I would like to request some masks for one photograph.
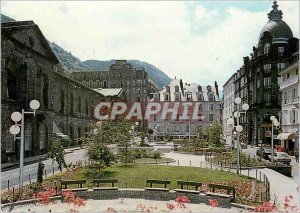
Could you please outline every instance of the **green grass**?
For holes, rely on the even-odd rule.
[[[241,176],[233,173],[202,168],[170,166],[156,165],[134,164],[130,164],[126,166],[118,164],[106,169],[103,174],[95,178],[111,179],[118,179],[119,183],[118,184],[119,188],[142,188],[146,187],[146,179],[166,179],[171,180],[171,184],[169,188],[172,189],[177,188],[176,181],[179,180],[183,180],[196,181],[204,183],[215,181],[224,181],[224,182],[236,180],[237,181],[242,181],[247,179],[247,177]],[[88,179],[87,187],[91,188],[93,185],[89,181],[95,177],[94,174],[90,173],[88,169],[84,168],[80,168],[70,176],[66,179]]]

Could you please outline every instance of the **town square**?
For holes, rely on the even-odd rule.
[[[195,1],[9,1],[1,1],[1,212],[300,212],[299,145],[299,97],[300,93],[299,76],[299,1],[286,0],[238,1],[205,0]]]

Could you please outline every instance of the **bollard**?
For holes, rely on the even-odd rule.
[[[179,159],[178,161],[178,167],[179,165]]]
[[[257,168],[256,170],[256,180],[257,178]]]
[[[29,173],[29,182],[31,186],[31,175]]]
[[[14,197],[15,191],[13,186],[12,189],[12,199],[13,197],[12,202],[14,202]]]
[[[260,177],[259,178],[261,183],[261,172],[260,170],[260,176],[259,174]]]
[[[191,159],[190,161],[190,167],[191,165]]]
[[[46,177],[47,174],[46,173],[46,168],[45,171],[45,179]]]
[[[200,163],[200,168],[202,168],[202,160]]]
[[[158,162],[157,161],[157,157],[156,160],[156,165]]]
[[[7,183],[8,189],[9,192],[10,185],[10,181],[8,179],[7,181],[8,185]]]
[[[52,167],[52,170],[54,176],[54,167]]]

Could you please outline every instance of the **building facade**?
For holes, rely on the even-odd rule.
[[[14,124],[10,117],[13,111],[29,110],[29,102],[34,99],[39,101],[41,105],[37,111],[35,116],[25,114],[25,158],[31,157],[47,153],[49,147],[53,139],[57,137],[57,133],[62,133],[71,137],[74,141],[78,138],[83,137],[90,129],[90,124],[94,122],[93,114],[94,116],[93,108],[98,102],[106,100],[103,95],[84,85],[64,75],[60,69],[59,62],[39,28],[33,21],[23,21],[19,22],[13,22],[1,23],[2,38],[1,39],[2,50],[1,55],[1,152],[1,163],[15,162],[19,160],[20,146],[18,140],[14,141],[13,135],[10,134],[9,128]]]
[[[235,82],[236,74],[233,74],[229,79],[223,86],[223,99],[222,116],[222,120],[223,132],[225,136],[230,136],[231,134],[231,130],[227,125],[227,119],[231,117],[233,117],[234,109],[235,90]]]
[[[164,120],[162,118],[162,111],[155,115],[150,116],[148,125],[150,129],[155,129],[155,135],[159,137],[168,136],[172,138],[183,138],[193,136],[197,136],[200,130],[207,127],[214,122],[220,123],[220,109],[221,103],[219,97],[218,86],[215,81],[215,86],[202,86],[198,84],[194,83],[188,84],[183,84],[182,80],[174,79],[171,83],[162,90],[160,92],[154,93],[154,97],[151,101],[163,103],[170,103],[170,105],[177,103],[199,103],[199,110],[198,115],[199,119],[196,120],[191,118],[194,112],[193,108],[189,108],[188,111],[189,119],[182,120],[180,117],[184,110],[180,104],[177,113],[175,120],[169,113]]]
[[[295,148],[299,149],[299,93],[300,95],[299,87],[300,89],[299,80],[299,51],[294,56],[294,62],[280,72],[281,77],[280,90],[282,94],[282,106],[281,113],[282,117],[281,119],[282,133],[278,134],[278,138],[281,142],[280,146],[281,145],[285,150],[290,151],[294,150]]]
[[[91,88],[97,89],[100,88],[122,88],[125,93],[127,101],[132,102],[145,102],[148,100],[148,96],[152,93],[158,91],[158,88],[153,81],[150,81],[147,73],[144,68],[135,68],[125,60],[116,60],[116,62],[110,66],[108,71],[80,71],[72,73],[72,78]]]
[[[274,1],[273,9],[271,11],[268,15],[269,20],[263,28],[259,36],[258,47],[254,47],[250,57],[244,57],[244,63],[240,70],[238,70],[235,81],[235,97],[239,97],[242,99],[242,103],[248,103],[250,107],[246,114],[241,114],[240,123],[244,128],[244,132],[248,139],[248,143],[256,145],[260,143],[265,144],[271,144],[271,129],[272,125],[270,120],[270,116],[276,116],[276,118],[280,120],[281,103],[281,93],[279,90],[279,72],[287,66],[293,61],[293,54],[297,51],[298,45],[298,39],[293,37],[293,34],[290,28],[282,19],[282,11],[278,9],[277,1]],[[275,130],[275,135],[278,134]],[[275,143],[279,143],[277,140]]]

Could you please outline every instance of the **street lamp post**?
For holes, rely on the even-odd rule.
[[[243,130],[243,128],[239,123],[239,118],[240,114],[239,110],[239,106],[241,103],[241,98],[237,97],[234,102],[237,106],[237,110],[234,114],[234,118],[235,116],[237,120],[237,124],[238,125],[234,126],[234,119],[230,118],[227,121],[227,125],[230,126],[235,127],[237,134],[237,174],[239,174],[240,164],[240,149],[239,136],[240,132],[244,131]],[[245,103],[245,104],[242,105],[242,109],[245,111],[247,111],[249,109],[249,105]]]
[[[14,112],[11,114],[11,118],[15,123],[15,125],[11,126],[10,129],[10,133],[14,135],[14,140],[19,139],[20,139],[20,175],[19,190],[20,194],[22,194],[23,188],[23,184],[24,156],[24,133],[25,125],[24,118],[25,114],[32,114],[35,116],[36,109],[37,110],[40,106],[40,105],[39,101],[35,100],[32,100],[30,103],[30,108],[34,111],[26,111],[23,109],[22,108],[21,113],[19,112]],[[21,135],[20,137],[16,137],[17,133],[18,135],[20,131],[21,131]],[[19,121],[21,121],[21,124],[18,124]],[[21,126],[21,130],[20,129]]]
[[[270,119],[272,122],[271,137],[271,157],[272,155],[271,160],[272,165],[274,161],[273,162],[274,154],[274,147],[273,149],[274,145],[273,130],[274,125],[276,127],[280,126],[279,125],[279,123],[275,116],[271,116]]]

